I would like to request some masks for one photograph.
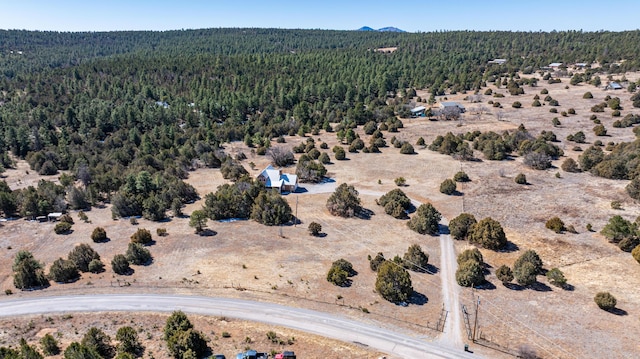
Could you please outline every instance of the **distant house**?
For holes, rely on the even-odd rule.
[[[167,102],[163,101],[156,101],[155,105],[160,106],[166,109],[170,108],[169,107],[169,104]]]
[[[506,63],[508,61],[505,59],[496,59],[488,61],[488,64],[495,64],[502,65]]]
[[[457,102],[441,102],[439,106],[441,110],[449,110],[457,108],[458,109],[460,113],[464,113],[466,111],[465,107],[461,104]]]
[[[269,164],[257,177],[258,181],[260,181],[267,188],[277,189],[280,192],[295,192],[298,188],[298,177],[294,174],[290,174],[282,173],[282,171],[276,169]]]
[[[426,107],[424,106],[419,106],[410,110],[411,112],[411,116],[414,117],[418,117],[423,116],[425,115]]]
[[[587,63],[575,63],[575,67],[578,68],[585,68],[589,66]]]
[[[610,82],[605,88],[605,90],[620,90],[624,88],[618,83],[616,82]]]
[[[549,63],[548,68],[555,70],[557,70],[564,64],[562,63],[555,62],[550,64]]]

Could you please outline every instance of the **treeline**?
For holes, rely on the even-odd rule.
[[[47,176],[66,171],[62,193],[47,197],[58,199],[38,205],[39,210],[28,210],[15,194],[4,191],[3,197],[15,197],[4,209],[26,215],[42,215],[48,209],[61,207],[60,197],[76,209],[105,200],[114,202],[114,216],[142,215],[151,219],[162,219],[169,208],[179,215],[181,206],[199,196],[193,188],[182,181],[191,170],[203,166],[223,169],[232,179],[245,172],[240,163],[225,154],[221,145],[238,139],[258,147],[263,154],[273,138],[334,130],[348,139],[350,128],[368,123],[395,131],[402,125],[394,116],[405,114],[416,88],[429,88],[433,94],[476,90],[499,77],[510,78],[519,70],[534,71],[552,61],[575,62],[599,61],[605,69],[615,72],[636,69],[635,46],[640,38],[640,32],[609,33],[557,32],[550,33],[450,32],[408,34],[307,30],[245,29],[211,29],[158,32],[75,33],[0,31],[0,169],[13,166],[12,158],[26,159],[34,171]],[[488,65],[486,61],[498,57],[510,59],[505,66]],[[397,46],[395,53],[374,52],[374,48]],[[369,150],[385,145],[379,138]],[[493,147],[506,140],[494,138]],[[476,149],[488,152],[488,145]]]

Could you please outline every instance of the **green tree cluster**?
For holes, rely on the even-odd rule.
[[[411,201],[404,192],[400,189],[393,189],[382,196],[376,201],[378,205],[382,206],[387,214],[399,219],[404,219],[408,218],[407,212],[412,206]]]
[[[375,287],[376,291],[385,299],[393,303],[406,302],[408,301],[413,292],[412,282],[410,275],[406,269],[400,265],[392,261],[385,261],[379,266]]]
[[[175,311],[167,320],[164,329],[164,339],[166,342],[168,350],[172,357],[177,359],[198,358],[204,357],[209,351],[207,339],[203,333],[194,329],[193,325],[187,317],[182,311]]]
[[[483,256],[477,248],[467,249],[460,254],[457,259],[458,267],[455,274],[457,283],[461,286],[468,287],[481,285],[485,282],[485,278],[483,264]]]
[[[424,234],[435,235],[439,234],[439,223],[442,217],[441,213],[435,209],[435,207],[430,203],[425,204],[421,204],[416,211],[407,224],[412,230],[420,234]]]

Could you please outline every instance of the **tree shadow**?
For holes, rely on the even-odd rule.
[[[510,241],[507,241],[506,247],[498,251],[502,253],[510,253],[515,252],[519,250],[519,246],[516,244]]]
[[[529,287],[534,290],[540,292],[547,292],[552,291],[551,287],[543,283],[539,282],[536,282],[529,286]]]
[[[209,229],[203,229],[202,231],[198,233],[200,237],[201,236],[204,237],[208,237],[217,235],[217,232],[213,230]]]
[[[370,220],[373,215],[376,213],[371,210],[366,208],[361,208],[361,210],[354,216],[360,219],[369,220]]]
[[[446,235],[450,234],[450,230],[448,226],[447,225],[439,224],[438,223],[439,233],[442,234]]]
[[[319,238],[323,238],[327,237],[327,234],[323,232],[320,233],[319,233],[316,235],[313,236]]]
[[[612,314],[620,316],[624,316],[628,315],[628,312],[622,309],[618,308],[613,308],[609,310],[607,310],[607,311]]]
[[[525,289],[526,288],[516,283],[512,283],[510,282],[508,283],[503,283],[504,286],[510,290],[521,291]]]
[[[478,286],[474,286],[475,289],[480,290],[492,290],[496,289],[496,286],[492,283],[488,281],[485,281],[485,282]]]
[[[572,284],[565,283],[561,288],[566,291],[573,291],[575,290],[575,286],[571,285]]]
[[[421,306],[427,303],[428,303],[428,297],[425,295],[421,293],[415,291],[414,290],[408,300],[408,303]]]
[[[119,275],[126,276],[130,276],[134,274],[135,272],[135,270],[133,268],[129,267],[128,270],[122,273],[116,273]]]
[[[439,272],[439,268],[431,264],[427,264],[423,271],[422,271],[423,273],[432,274],[436,274]]]

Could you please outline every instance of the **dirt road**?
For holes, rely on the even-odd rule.
[[[344,341],[371,347],[396,357],[407,358],[472,358],[471,354],[464,352],[461,347],[453,348],[443,344],[427,342],[405,335],[393,332],[376,326],[334,316],[326,313],[268,303],[235,299],[192,296],[162,295],[94,295],[46,297],[1,301],[0,316],[14,316],[47,313],[72,312],[122,311],[141,312],[166,312],[180,310],[189,313],[216,316],[225,316],[283,326]]]

